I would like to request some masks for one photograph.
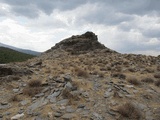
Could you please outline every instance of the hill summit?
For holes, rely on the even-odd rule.
[[[113,51],[107,48],[102,44],[98,41],[98,39],[97,35],[94,34],[96,33],[90,32],[89,31],[81,35],[73,35],[73,36],[63,40],[55,45],[55,46],[51,48],[48,52],[54,50],[64,50],[68,52],[71,52],[73,54],[80,54],[85,53],[96,50],[108,50],[109,52],[113,52]]]

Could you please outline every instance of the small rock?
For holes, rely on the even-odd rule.
[[[48,114],[49,119],[52,120],[53,120],[53,114],[54,113],[50,112]]]
[[[49,101],[52,103],[55,103],[56,102],[56,98],[54,96],[52,99],[51,97]]]
[[[71,82],[72,80],[70,75],[66,75],[63,77],[65,82]]]
[[[44,93],[38,93],[40,94],[36,94],[35,97],[40,97],[44,96]]]
[[[71,113],[75,112],[75,109],[71,107],[73,106],[68,106],[66,107],[66,111],[67,113]]]
[[[141,103],[138,103],[137,105],[141,111],[142,110],[147,109],[147,106]]]
[[[21,109],[17,112],[20,114],[24,113],[24,109]]]
[[[34,110],[47,104],[48,102],[49,101],[44,98],[40,98],[42,99],[38,100],[30,106],[27,108],[27,114],[30,114],[28,115],[32,114],[33,110]]]
[[[49,87],[47,87],[41,91],[43,92],[41,93],[44,93],[48,91],[49,89]]]
[[[54,113],[54,116],[57,117],[61,117],[62,115],[62,113],[58,112]]]
[[[8,102],[4,102],[6,101],[2,102],[1,101],[1,105],[8,105]]]
[[[87,92],[83,92],[82,95],[86,98],[90,97],[89,96],[89,93]]]
[[[64,105],[65,105],[70,101],[68,99],[64,99],[59,101],[58,100],[57,104]]]
[[[13,92],[17,93],[19,90],[20,89],[13,89]]]
[[[126,85],[126,87],[130,88],[134,88],[134,85]]]
[[[8,116],[12,113],[10,112],[5,112],[4,116],[5,115]]]
[[[85,106],[86,105],[82,104],[77,107],[78,108],[84,108]]]
[[[65,114],[61,117],[65,120],[71,119],[74,118],[75,114],[71,113],[67,113]]]
[[[67,88],[71,89],[73,87],[71,83],[70,82],[66,82],[68,83],[64,86]]]
[[[18,114],[12,117],[11,116],[11,120],[18,120],[24,116],[23,112],[22,114]]]
[[[29,102],[30,101],[24,100],[19,103],[23,106],[29,103]]]
[[[58,108],[61,110],[65,110],[66,107],[64,106],[62,106]]]
[[[59,91],[57,91],[47,97],[49,99],[53,98],[54,97],[58,97],[59,96],[61,92]]]
[[[11,104],[10,104],[6,102],[5,103],[1,103],[0,106],[0,110],[3,109],[7,109],[11,107]]]
[[[48,78],[50,79],[48,80],[53,80],[54,77],[50,75]]]
[[[0,114],[0,118],[3,118],[3,116],[4,115]]]
[[[106,91],[104,95],[105,98],[107,98],[111,96],[111,92]]]
[[[93,115],[96,119],[97,120],[103,120],[103,117],[97,113],[93,113]]]

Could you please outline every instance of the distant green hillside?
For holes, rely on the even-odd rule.
[[[0,64],[8,63],[13,62],[21,62],[31,58],[35,57],[35,56],[23,53],[7,48],[3,47],[0,47]]]

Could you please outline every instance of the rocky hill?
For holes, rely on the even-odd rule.
[[[151,56],[128,54],[121,54],[110,49],[98,42],[98,38],[93,32],[87,32],[84,34],[70,37],[58,43],[40,56],[22,63],[10,64],[0,66],[0,119],[9,119],[38,120],[159,120],[160,118],[160,56],[156,57]]]

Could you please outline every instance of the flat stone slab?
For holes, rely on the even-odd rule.
[[[75,117],[75,114],[71,113],[67,113],[65,114],[61,117],[65,120],[66,118],[66,120],[71,119]]]
[[[19,103],[23,106],[29,103],[29,101],[28,100],[24,100]]]
[[[0,104],[0,110],[5,109],[7,109],[11,107],[11,104],[7,103],[8,104]]]
[[[44,98],[40,98],[42,99],[38,100],[30,106],[29,106],[27,110],[27,114],[32,114],[33,110],[37,109],[38,108],[47,104],[48,102],[49,101]]]
[[[69,113],[74,113],[76,110],[71,106],[67,106],[66,108],[66,112]]]
[[[57,91],[47,97],[49,99],[56,97],[58,97],[59,96],[61,92],[59,91]]]
[[[68,99],[64,99],[59,101],[58,100],[57,104],[64,105],[65,105],[70,101]]]

